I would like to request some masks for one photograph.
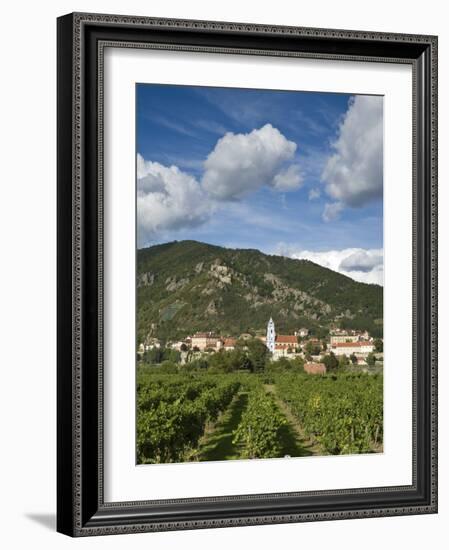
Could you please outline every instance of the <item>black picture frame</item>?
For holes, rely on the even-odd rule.
[[[338,30],[80,13],[61,16],[57,21],[58,39],[57,75],[58,87],[58,158],[57,285],[58,317],[57,388],[58,394],[57,531],[72,536],[80,536],[277,523],[429,513],[437,513],[437,37],[432,36]],[[114,43],[123,47],[157,45],[167,49],[221,51],[226,55],[249,53],[253,55],[293,55],[302,57],[410,64],[413,70],[413,394],[413,484],[406,486],[257,495],[152,501],[133,502],[105,503],[103,497],[103,435],[102,282],[102,125],[101,112],[102,90],[102,48],[105,43]]]

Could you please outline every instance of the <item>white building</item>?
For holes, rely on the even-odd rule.
[[[271,353],[274,353],[275,349],[275,346],[276,336],[274,323],[271,316],[267,326],[266,345],[266,346]]]
[[[330,337],[330,345],[333,346],[340,343],[357,342],[361,339],[360,338],[358,334],[349,334],[345,333],[343,334],[331,334]]]
[[[337,343],[331,347],[331,351],[336,355],[345,355],[349,356],[353,354],[368,354],[374,351],[374,346],[371,342],[367,341],[360,341],[356,342],[343,342]]]
[[[219,336],[212,332],[198,332],[191,337],[191,343],[192,349],[196,347],[201,351],[205,351],[207,349],[218,349],[217,344],[221,341]]]

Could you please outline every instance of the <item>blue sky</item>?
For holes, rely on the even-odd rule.
[[[382,192],[383,104],[381,97],[322,93],[140,84],[137,88],[138,218],[138,246],[142,247],[166,241],[192,239],[233,248],[256,248],[267,253],[283,254],[292,257],[307,257],[359,280],[381,283],[383,235]]]

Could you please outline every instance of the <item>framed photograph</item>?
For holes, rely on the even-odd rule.
[[[429,513],[437,510],[437,37],[428,36],[76,13],[58,18],[58,532],[79,536]]]

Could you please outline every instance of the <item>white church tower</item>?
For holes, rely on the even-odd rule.
[[[266,342],[266,346],[271,353],[274,353],[275,349],[275,338],[276,340],[275,326],[271,316],[267,326]]]

